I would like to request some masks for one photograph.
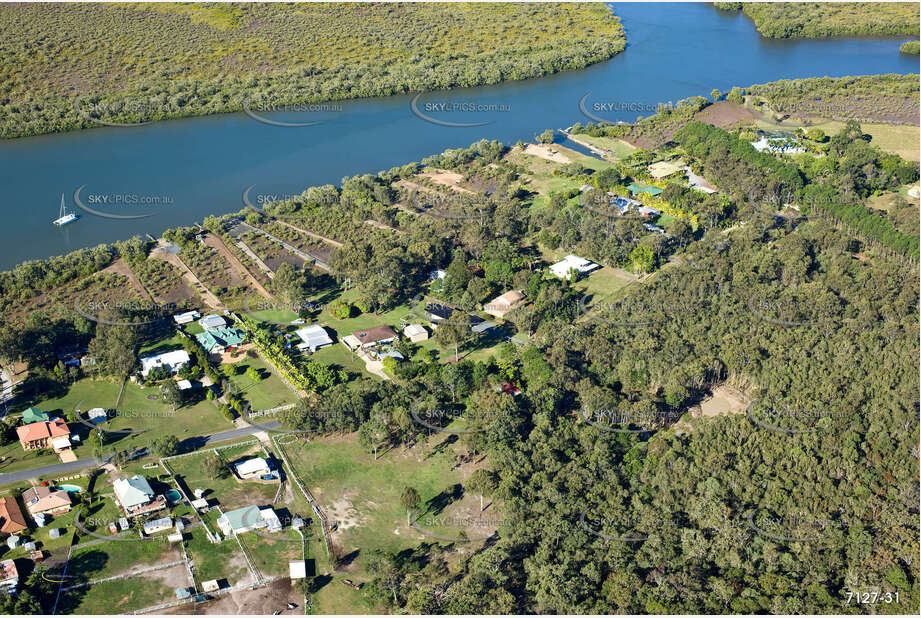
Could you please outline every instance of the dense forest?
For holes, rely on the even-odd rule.
[[[921,43],[917,40],[910,41],[906,41],[900,45],[900,52],[906,54],[915,55],[919,55],[921,52]]]
[[[436,4],[291,4],[287,3],[193,4],[167,3],[143,4],[34,4],[0,5],[0,30],[10,35],[0,38],[0,85],[0,137],[13,137],[99,126],[92,118],[120,124],[242,110],[245,97],[250,97],[252,107],[269,110],[326,101],[481,85],[529,78],[580,68],[609,58],[624,49],[625,39],[620,22],[603,4]]]
[[[774,2],[767,3],[751,2],[715,2],[716,7],[723,10],[741,11],[752,20],[760,33],[768,38],[823,38],[835,36],[889,35],[917,35],[919,27],[919,11],[916,3],[876,2]]]
[[[918,75],[883,74],[885,75],[810,78],[778,81],[753,85],[739,91],[765,101],[773,111],[801,116],[812,116],[844,120],[851,119],[912,124],[917,124],[919,115]]]

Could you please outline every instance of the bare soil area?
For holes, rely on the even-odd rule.
[[[544,144],[527,144],[523,152],[526,154],[551,161],[564,164],[571,162],[569,158],[552,147]]]
[[[421,176],[428,178],[437,183],[449,187],[458,192],[475,193],[475,192],[461,185],[463,181],[463,176],[456,172],[441,170],[434,172],[423,173]]]
[[[695,119],[725,129],[730,129],[737,126],[751,124],[757,117],[747,108],[743,105],[726,101],[719,101],[696,113]]]
[[[240,614],[259,615],[270,615],[274,612],[280,610],[280,615],[303,615],[303,597],[295,591],[290,580],[286,578],[275,581],[264,587],[253,590],[247,589],[223,594],[210,601],[198,604],[188,604],[167,610],[162,613],[170,615],[236,615]],[[298,606],[292,610],[286,610],[287,603],[293,603]]]

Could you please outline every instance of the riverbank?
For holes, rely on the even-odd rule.
[[[257,118],[274,111],[289,112],[301,122],[332,121],[343,109],[328,102],[477,86],[529,79],[586,67],[611,58],[625,49],[626,41],[620,20],[603,4],[472,5],[428,4],[399,5],[399,11],[385,4],[329,4],[301,9],[285,4],[217,5],[189,11],[180,6],[89,4],[0,5],[0,29],[18,33],[0,43],[0,54],[8,60],[0,70],[0,86],[6,94],[0,108],[0,137],[11,138],[105,126],[132,126],[162,120],[245,111]],[[119,23],[120,37],[106,36],[112,22]],[[122,59],[132,57],[132,71],[125,74]]]
[[[452,91],[451,99],[504,108],[509,112],[426,112],[438,119],[477,126],[439,126],[412,114],[413,94],[342,102],[343,112],[328,114],[329,122],[305,127],[268,126],[242,113],[173,120],[129,128],[111,127],[0,141],[0,157],[4,161],[3,226],[0,230],[0,269],[8,269],[24,261],[45,258],[145,234],[158,236],[168,229],[202,222],[207,215],[234,212],[244,206],[241,196],[249,186],[251,203],[258,204],[274,195],[298,195],[305,187],[340,183],[343,177],[371,173],[486,138],[509,144],[533,140],[541,130],[589,121],[578,104],[589,93],[585,105],[593,114],[610,121],[635,122],[637,115],[651,112],[624,110],[628,107],[654,111],[659,102],[676,101],[692,95],[791,78],[917,72],[917,59],[897,52],[897,40],[765,41],[744,16],[724,14],[703,3],[663,4],[623,3],[616,8],[632,44],[628,51],[579,71],[565,71],[547,77]],[[94,204],[92,208],[117,215],[151,215],[141,219],[106,219],[87,213],[79,221],[60,229],[49,223],[58,216],[61,193],[66,195],[69,210],[75,208],[73,193],[85,185],[80,199],[109,195],[170,196],[170,205],[122,204],[116,207]],[[430,93],[417,100],[419,110],[445,102],[447,93]],[[311,115],[275,113],[268,116],[295,121]]]

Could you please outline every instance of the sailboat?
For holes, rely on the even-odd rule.
[[[68,213],[66,208],[64,195],[62,192],[59,218],[53,221],[53,224],[60,227],[75,221],[80,217],[74,213]]]

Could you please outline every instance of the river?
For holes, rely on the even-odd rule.
[[[10,268],[20,261],[57,255],[81,248],[200,221],[207,215],[240,210],[244,190],[254,184],[248,198],[255,204],[273,195],[295,194],[312,185],[341,182],[342,177],[387,169],[484,138],[500,140],[508,144],[531,139],[540,131],[586,121],[578,102],[589,92],[588,102],[612,102],[635,111],[597,112],[609,120],[633,120],[661,102],[785,78],[918,72],[918,58],[898,53],[900,38],[775,41],[763,39],[744,15],[719,12],[709,4],[617,3],[613,8],[624,24],[629,44],[625,51],[611,60],[585,69],[533,80],[422,95],[416,109],[442,123],[490,123],[462,128],[429,122],[411,112],[411,95],[342,102],[340,111],[259,113],[254,104],[254,114],[273,121],[296,123],[323,120],[311,126],[285,127],[260,122],[243,113],[162,122],[138,127],[109,127],[0,142],[0,181],[5,224],[0,229],[0,268]],[[79,187],[81,203],[101,213],[147,217],[140,219],[110,219],[79,210],[80,220],[62,228],[53,227],[63,192],[69,209],[75,209],[74,195]],[[439,103],[473,103],[492,107],[487,111],[437,111]]]

